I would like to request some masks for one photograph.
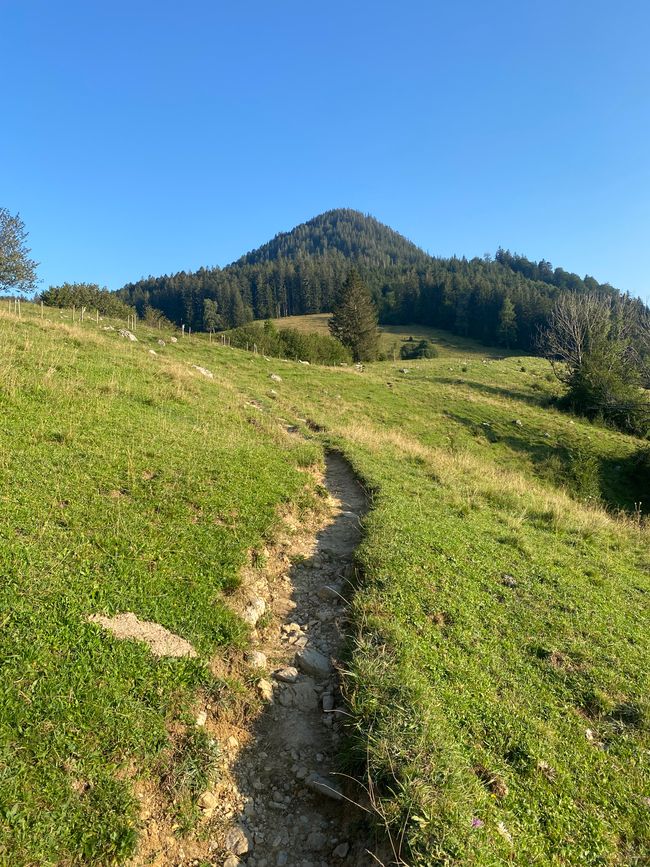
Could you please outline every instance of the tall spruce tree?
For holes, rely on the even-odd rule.
[[[515,308],[510,298],[506,295],[503,300],[499,316],[498,337],[501,344],[508,348],[517,342],[517,320]]]
[[[379,336],[377,311],[371,297],[370,292],[355,269],[351,269],[345,282],[335,293],[332,318],[328,321],[331,334],[351,351],[355,361],[371,361],[377,357]]]

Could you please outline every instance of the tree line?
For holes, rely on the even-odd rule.
[[[342,286],[346,283],[352,265],[371,293],[381,323],[431,325],[493,345],[500,345],[528,352],[535,351],[540,329],[546,326],[555,302],[563,293],[619,295],[612,286],[556,268],[546,261],[534,262],[503,249],[483,258],[431,257],[402,236],[372,218],[351,210],[330,211],[278,237],[225,268],[202,268],[197,271],[146,278],[123,287],[118,294],[142,316],[147,307],[154,307],[176,324],[184,323],[194,330],[211,330],[216,320],[221,328],[236,328],[251,320],[331,311]],[[641,301],[629,300],[639,316],[645,308]]]

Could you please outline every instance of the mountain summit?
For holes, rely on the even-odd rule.
[[[527,351],[534,349],[537,332],[545,325],[556,298],[563,292],[617,294],[612,286],[553,267],[546,261],[534,262],[499,248],[494,258],[442,258],[430,256],[399,233],[370,216],[351,209],[335,209],[322,214],[273,239],[224,268],[208,268],[140,280],[119,290],[120,297],[144,315],[148,307],[157,309],[174,322],[199,330],[213,327],[216,315],[224,328],[236,327],[254,318],[261,319],[330,311],[337,290],[345,283],[353,266],[371,291],[381,323],[433,325],[493,345],[497,343]]]
[[[307,256],[326,256],[338,253],[348,261],[378,267],[386,267],[390,265],[419,265],[431,258],[414,244],[392,229],[371,216],[352,209],[335,209],[323,213],[287,232],[279,233],[269,242],[240,258],[234,265],[248,265],[277,260],[281,258],[292,259]]]

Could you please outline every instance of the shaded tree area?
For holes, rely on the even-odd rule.
[[[626,296],[614,295],[565,293],[556,302],[541,340],[543,350],[553,365],[557,376],[568,388],[561,402],[573,411],[591,418],[599,419],[635,435],[646,437],[650,434],[650,403],[647,392],[643,389],[646,366],[643,354],[644,343],[639,332],[648,332],[648,317],[637,317],[635,304]]]
[[[147,304],[160,310],[173,322],[186,324],[196,331],[204,328],[205,299],[215,302],[223,328],[238,327],[251,320],[331,311],[337,291],[344,285],[352,265],[371,293],[381,323],[431,325],[493,345],[498,344],[528,352],[535,350],[539,329],[545,327],[556,300],[564,293],[618,295],[617,290],[588,276],[581,278],[545,261],[535,262],[499,248],[494,258],[433,258],[392,229],[357,211],[343,209],[327,212],[276,238],[223,269],[207,268],[160,277],[150,277],[125,286],[119,293],[126,303],[134,305],[141,316]],[[638,300],[632,315],[641,315],[645,306]]]

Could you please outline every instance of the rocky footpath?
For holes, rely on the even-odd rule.
[[[360,519],[367,508],[366,499],[348,464],[339,455],[329,454],[324,482],[331,498],[331,513],[316,535],[298,533],[285,569],[248,601],[244,613],[253,626],[269,619],[271,624],[254,630],[254,645],[247,662],[261,674],[256,687],[266,706],[242,748],[232,751],[229,768],[231,824],[224,837],[223,867],[327,867],[331,865],[354,865],[358,867],[379,863],[370,853],[368,824],[364,812],[351,802],[359,795],[336,770],[341,723],[345,713],[340,696],[336,667],[345,632],[347,579],[350,573],[352,555],[360,539]]]

